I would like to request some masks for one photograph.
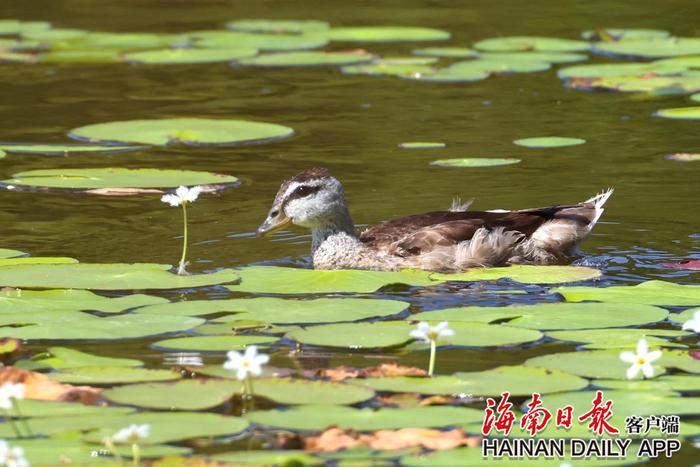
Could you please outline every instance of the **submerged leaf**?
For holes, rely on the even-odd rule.
[[[520,159],[510,158],[464,158],[460,159],[444,159],[431,162],[431,165],[446,167],[456,167],[461,168],[465,167],[470,168],[500,166],[517,164],[521,162]]]
[[[533,137],[514,140],[513,143],[519,146],[522,146],[530,148],[554,148],[579,145],[584,144],[586,140],[578,138],[551,136],[545,137]]]

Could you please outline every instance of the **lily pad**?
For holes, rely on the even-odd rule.
[[[520,344],[537,341],[544,336],[538,330],[524,329],[498,324],[493,325],[475,322],[454,322],[449,325],[455,332],[454,336],[446,338],[442,342],[438,342],[438,346],[447,345],[474,347],[484,347],[507,346]]]
[[[511,62],[519,60],[533,62],[558,63],[571,63],[584,61],[588,59],[587,55],[573,53],[559,52],[487,52],[485,53],[480,53],[479,57],[484,60],[489,61]]]
[[[101,296],[86,290],[59,289],[42,291],[24,290],[8,290],[0,291],[0,312],[18,312],[60,310],[70,310],[99,311],[105,313],[117,313],[129,309],[150,305],[169,303],[166,299],[149,295],[137,294],[111,298]]]
[[[463,158],[459,159],[442,159],[431,162],[431,165],[443,167],[472,168],[476,168],[500,166],[517,164],[521,162],[521,159],[509,158]]]
[[[225,24],[227,28],[233,30],[251,32],[288,33],[303,33],[311,31],[320,31],[328,29],[330,26],[328,22],[315,20],[288,20],[266,19],[247,19],[232,21]]]
[[[149,49],[176,46],[182,46],[187,45],[187,39],[182,36],[174,34],[142,33],[89,32],[89,33],[73,39],[62,42],[59,44],[54,44],[54,47],[82,50],[89,49],[111,49],[118,50]]]
[[[661,109],[654,113],[655,116],[673,119],[700,120],[700,105],[695,107],[689,107],[673,108]]]
[[[564,79],[571,78],[600,78],[629,76],[658,75],[671,75],[681,73],[687,69],[686,65],[660,62],[642,63],[619,63],[589,64],[566,67],[561,69],[556,73],[559,77]]]
[[[98,264],[79,263],[77,264],[44,264],[0,267],[0,285],[7,287],[29,288],[66,289],[126,290],[141,289],[175,289],[207,286],[233,282],[239,278],[232,270],[221,270],[214,273],[183,276],[167,272],[171,267],[167,265],[147,263],[124,264],[126,263]]]
[[[370,293],[388,285],[397,284],[403,284],[415,286],[429,286],[438,283],[431,280],[429,274],[423,271],[408,270],[399,272],[389,272],[354,270],[315,270],[266,266],[252,266],[237,270],[241,278],[240,283],[226,287],[237,292],[289,294],[324,293],[344,292]]]
[[[238,60],[238,64],[249,66],[272,67],[321,66],[333,66],[353,64],[370,62],[375,56],[364,51],[344,51],[335,52],[313,51],[306,51],[304,52],[282,52],[263,54],[254,57]]]
[[[6,156],[6,152],[4,152],[4,151],[0,149],[0,158],[4,158]]]
[[[525,366],[532,367],[537,367],[563,371],[582,377],[623,380],[627,379],[626,372],[630,365],[619,359],[620,350],[596,350],[592,351],[557,353],[531,358],[525,362]],[[665,363],[663,355],[654,367],[655,377],[665,372],[664,368],[658,365]],[[641,374],[636,378],[641,379]]]
[[[491,52],[508,52],[531,51],[542,51],[571,52],[588,50],[590,47],[589,43],[583,41],[566,39],[532,36],[510,36],[483,40],[474,44],[474,47],[480,50]]]
[[[111,456],[96,457],[96,453],[103,449],[98,445],[86,443],[71,439],[22,439],[12,441],[11,446],[18,446],[24,449],[27,460],[33,465],[59,465],[67,459],[77,465],[113,465]],[[192,450],[188,448],[165,445],[154,445],[152,446],[144,446],[140,453],[141,459],[148,459],[166,456],[181,455],[188,455]],[[131,457],[131,446],[127,446],[117,449],[122,457]]]
[[[77,144],[68,144],[64,145],[56,144],[9,143],[0,143],[0,149],[4,150],[11,153],[24,154],[59,155],[64,155],[86,153],[115,153],[139,151],[147,149],[149,146],[116,146]]]
[[[700,305],[700,286],[694,285],[683,285],[664,281],[652,280],[632,286],[592,287],[567,286],[551,289],[550,293],[560,293],[567,301],[574,302],[587,301],[591,300],[603,302],[673,306],[685,306]]]
[[[514,140],[513,143],[519,146],[522,146],[530,148],[554,148],[579,145],[584,144],[586,140],[578,138],[551,136],[545,137],[533,137]]]
[[[85,30],[69,28],[52,28],[50,29],[25,31],[21,34],[24,39],[29,39],[50,45],[55,42],[59,42],[76,39],[87,35],[89,32]]]
[[[482,268],[472,269],[464,273],[452,274],[434,274],[430,276],[435,280],[462,281],[477,281],[507,279],[525,284],[550,284],[581,281],[595,279],[602,275],[601,271],[595,268],[574,266],[555,266],[512,265],[508,267]]]
[[[459,322],[492,322],[512,318],[507,324],[510,326],[541,330],[594,329],[648,324],[664,320],[668,316],[668,312],[662,308],[644,305],[581,303],[540,303],[532,305],[501,307],[466,307],[424,312],[412,316],[413,319],[423,320]]]
[[[46,350],[52,356],[35,361],[39,364],[53,368],[62,370],[89,367],[109,367],[114,368],[139,367],[144,364],[140,360],[124,358],[105,357],[92,354],[65,347],[50,347]]]
[[[388,316],[398,314],[408,308],[408,303],[394,300],[389,300],[354,298],[323,298],[312,300],[298,300],[267,297],[260,297],[247,299],[186,301],[171,303],[142,308],[137,312],[154,314],[199,316],[221,312],[233,312],[237,314],[232,319],[240,319],[279,324],[302,323],[326,323],[331,322],[354,321],[370,318]],[[223,321],[221,318],[214,321]]]
[[[27,253],[17,250],[1,248],[0,249],[0,259],[10,258],[14,258],[27,255],[25,254]]]
[[[690,99],[697,102],[700,102],[700,93],[698,93],[690,96]]]
[[[400,148],[409,149],[438,149],[446,147],[446,144],[441,142],[405,142],[398,145]]]
[[[227,62],[253,56],[257,54],[258,50],[254,48],[211,49],[191,48],[187,49],[183,48],[169,49],[153,50],[130,53],[123,56],[126,61],[147,64],[191,64],[204,63]]]
[[[159,188],[174,188],[180,186],[204,185],[213,187],[230,185],[238,182],[237,178],[233,176],[199,171],[156,169],[98,168],[68,168],[64,169],[41,169],[15,173],[12,179],[2,180],[0,183],[22,187],[87,190],[100,189]]]
[[[87,49],[89,50],[54,50],[39,56],[39,62],[56,63],[117,63],[121,61],[121,56],[119,52],[114,50]]]
[[[259,378],[254,380],[254,394],[269,399],[278,403],[288,405],[311,404],[348,405],[362,402],[374,397],[374,391],[360,386],[342,383],[285,378]],[[242,390],[242,384],[235,384],[233,389],[240,394]]]
[[[665,156],[665,159],[670,160],[677,162],[695,162],[700,161],[700,154],[686,153],[676,153]],[[668,262],[663,264],[669,264]],[[683,268],[678,268],[681,269]]]
[[[692,309],[687,309],[680,313],[673,313],[669,315],[669,321],[681,324],[693,318],[696,312],[700,310],[700,308],[694,308]]]
[[[488,78],[491,72],[482,68],[458,68],[446,67],[448,68],[439,69],[429,73],[424,73],[408,75],[402,77],[423,82],[440,83],[466,83],[478,81]]]
[[[605,28],[601,29],[584,31],[581,35],[581,37],[587,40],[599,40],[610,41],[650,39],[663,39],[668,38],[672,35],[667,31],[655,29],[631,28]]]
[[[340,27],[330,28],[322,33],[331,41],[350,42],[393,42],[416,41],[430,41],[445,40],[450,38],[450,33],[445,31],[430,28],[416,27],[388,26],[367,26],[363,27]]]
[[[420,76],[426,73],[431,73],[435,70],[427,64],[423,63],[403,63],[400,61],[396,62],[391,60],[374,60],[373,62],[364,64],[344,66],[340,69],[344,74],[353,75],[387,76],[410,77]]]
[[[329,41],[321,34],[312,33],[306,34],[265,34],[236,31],[200,31],[189,34],[194,40],[197,47],[203,48],[226,49],[257,49],[265,51],[283,51],[312,49],[325,46]]]
[[[645,338],[651,347],[685,347],[684,345],[671,342],[659,337],[666,337],[679,338],[689,334],[681,331],[658,329],[625,328],[626,329],[601,329],[591,330],[557,331],[548,332],[547,336],[558,340],[570,342],[583,343],[583,349],[635,349],[638,339]]]
[[[226,380],[210,379],[205,380],[185,379],[174,382],[132,384],[105,389],[101,394],[107,399],[119,404],[150,408],[173,410],[199,410],[211,408],[222,404],[231,398],[236,388],[241,384]]]
[[[171,370],[138,368],[119,366],[115,367],[105,366],[82,366],[78,368],[65,369],[59,372],[48,374],[51,379],[59,382],[83,385],[95,385],[118,384],[150,382],[168,381],[180,379],[181,377],[180,373]]]
[[[608,55],[639,58],[658,58],[691,55],[700,53],[700,38],[680,38],[675,37],[666,39],[651,39],[610,42],[599,42],[595,44],[592,51]]]
[[[250,451],[238,451],[213,455],[210,458],[220,462],[228,463],[232,463],[236,465],[249,466],[259,465],[260,466],[320,466],[325,465],[326,462],[303,451],[293,450],[254,450]]]
[[[422,56],[440,57],[449,58],[471,58],[477,56],[478,52],[472,49],[464,47],[429,47],[427,48],[422,48],[412,50],[413,55]]]
[[[276,124],[239,120],[188,118],[175,118],[171,119],[134,120],[103,123],[85,126],[73,129],[68,136],[93,142],[138,143],[142,144],[165,145],[179,143],[193,145],[201,145],[212,144],[224,145],[265,142],[280,139],[291,136],[294,131],[290,128]]]
[[[21,409],[23,417],[42,417],[88,416],[99,417],[107,415],[116,415],[129,414],[135,411],[133,408],[124,407],[106,406],[105,405],[97,406],[86,405],[79,402],[72,402],[49,400],[26,399],[21,402]]]
[[[684,375],[676,374],[674,375],[667,375],[651,380],[638,380],[630,381],[608,380],[593,380],[591,383],[595,386],[602,388],[606,388],[630,391],[654,391],[659,393],[676,391],[681,392],[696,392],[700,391],[700,376],[696,375]]]
[[[695,415],[700,414],[700,397],[679,397],[674,394],[639,391],[629,391],[607,390],[604,395],[606,400],[613,400],[612,409],[617,416],[626,416],[635,415],[640,416],[657,415]],[[562,407],[566,405],[571,405],[581,411],[575,415],[586,412],[591,406],[596,394],[594,391],[583,391],[581,392],[574,392],[554,394],[547,397],[546,403],[553,407]]]
[[[20,265],[29,265],[52,264],[73,264],[78,263],[78,260],[74,258],[60,257],[18,257],[16,258],[0,258],[0,267]]]
[[[415,407],[397,409],[387,408],[375,410],[369,408],[357,409],[344,406],[314,405],[308,405],[284,410],[277,409],[266,411],[254,411],[246,415],[246,419],[258,424],[296,430],[321,430],[330,426],[335,426],[363,431],[369,431],[385,429],[396,429],[408,427],[437,427],[457,425],[482,420],[484,411],[468,408],[439,406]]]
[[[279,339],[275,337],[261,336],[234,335],[236,336],[198,336],[175,338],[158,341],[152,344],[153,347],[161,349],[195,351],[216,351],[223,352],[231,350],[242,350],[249,345],[258,345],[272,343]]]
[[[110,340],[143,337],[188,330],[204,323],[204,320],[198,318],[127,314],[110,317],[97,317],[93,315],[76,311],[57,311],[48,312],[0,313],[0,336],[34,340]]]
[[[526,73],[544,71],[551,67],[550,62],[539,60],[529,60],[523,57],[513,58],[513,54],[492,54],[487,58],[480,58],[476,60],[461,61],[452,64],[447,69],[454,73],[477,73],[481,72],[496,73]]]
[[[316,326],[295,330],[285,336],[303,344],[319,346],[336,347],[355,349],[381,348],[402,345],[410,340],[409,332],[412,328],[408,322],[396,322],[360,323],[335,324]]]

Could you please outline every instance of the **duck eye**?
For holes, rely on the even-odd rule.
[[[312,190],[308,186],[302,185],[298,187],[297,187],[295,191],[296,196],[304,197],[310,194]]]

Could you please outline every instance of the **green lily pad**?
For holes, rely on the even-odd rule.
[[[98,445],[85,443],[78,440],[64,439],[23,439],[12,441],[11,446],[18,446],[24,449],[27,460],[33,465],[61,465],[67,459],[77,465],[114,465],[112,455],[103,455],[99,456],[95,455],[104,448]],[[145,446],[139,452],[141,459],[146,459],[177,455],[188,455],[192,450],[188,448],[165,445],[155,445],[153,446]],[[122,457],[131,457],[131,446],[117,449]]]
[[[222,404],[231,398],[239,384],[232,381],[212,379],[204,380],[184,379],[176,382],[148,383],[133,384],[114,387],[103,391],[102,395],[109,400],[119,404],[142,407],[172,410],[199,410],[211,408]]]
[[[254,394],[285,405],[313,404],[348,405],[362,402],[374,397],[374,391],[360,386],[342,383],[285,378],[259,378],[254,380]],[[234,391],[242,394],[242,384],[234,384]]]
[[[679,397],[673,394],[638,391],[607,390],[604,394],[605,400],[613,400],[612,409],[617,416],[626,416],[635,415],[639,416],[656,415],[695,415],[700,414],[700,397]],[[562,407],[566,405],[572,405],[575,409],[575,414],[579,415],[585,412],[592,406],[592,402],[596,395],[595,391],[584,391],[548,395],[546,402],[551,407]]]
[[[442,57],[449,58],[469,58],[477,56],[478,52],[472,49],[463,47],[429,47],[427,48],[422,48],[412,50],[413,55],[422,56]]]
[[[658,110],[653,114],[656,116],[673,119],[700,120],[700,106],[694,106],[696,107],[691,107],[671,108]]]
[[[446,147],[446,144],[441,142],[405,142],[398,145],[400,148],[409,149],[438,149]]]
[[[6,156],[6,152],[4,152],[4,151],[0,149],[0,158],[4,158]]]
[[[538,330],[524,329],[498,324],[493,325],[475,322],[455,322],[449,325],[455,331],[455,335],[444,339],[444,341],[438,342],[438,346],[445,345],[449,345],[473,347],[487,347],[515,345],[524,343],[537,341],[544,336]]]
[[[393,377],[358,379],[352,383],[368,386],[378,391],[403,392],[415,392],[432,395],[451,395],[468,394],[472,396],[496,396],[505,391],[509,391],[512,396],[520,396],[531,395],[534,391],[543,394],[581,389],[588,386],[588,381],[579,377],[560,371],[518,366],[504,366],[488,370],[476,372],[458,372],[451,376],[436,376],[428,378],[406,377]]]
[[[258,50],[254,48],[211,49],[189,48],[191,49],[178,48],[176,49],[169,49],[153,50],[130,53],[124,55],[125,61],[147,64],[191,64],[204,63],[227,62],[253,56],[257,54]]]
[[[427,64],[421,63],[405,63],[380,60],[376,60],[371,63],[356,65],[343,66],[341,70],[344,74],[351,75],[390,76],[406,77],[419,76],[425,73],[431,73],[434,69]]]
[[[513,143],[517,145],[532,148],[554,148],[579,145],[584,144],[586,140],[578,138],[551,136],[545,137],[533,137],[514,140]]]
[[[318,466],[325,465],[325,461],[302,451],[288,450],[262,450],[254,451],[239,451],[219,454],[209,457],[212,459],[221,462],[244,466],[258,465],[263,466]]]
[[[333,66],[353,64],[371,62],[376,56],[364,51],[329,52],[319,51],[303,51],[301,52],[282,52],[263,54],[253,57],[242,59],[237,62],[242,65],[251,66],[274,67],[315,66]]]
[[[399,272],[389,272],[354,270],[315,270],[266,266],[250,266],[237,271],[241,279],[240,283],[226,287],[235,292],[244,292],[290,294],[325,293],[344,292],[367,293],[374,292],[385,286],[395,284],[403,284],[415,286],[429,286],[438,283],[431,280],[429,274],[423,271],[406,270]]]
[[[654,96],[680,95],[700,91],[700,77],[689,74],[685,72],[677,76],[658,76],[654,77],[642,76],[617,76],[605,78],[596,78],[576,79],[568,80],[566,84],[569,87],[586,90],[606,90],[624,92],[628,92],[647,93]]]
[[[0,312],[18,312],[58,310],[70,310],[99,311],[105,313],[116,313],[130,309],[144,306],[168,303],[167,299],[148,295],[137,294],[111,298],[101,296],[86,290],[60,289],[56,290],[35,291],[31,290],[8,290],[0,291]]]
[[[45,30],[51,28],[51,24],[49,22],[39,21],[23,21],[12,19],[2,19],[0,22],[0,35],[16,35],[23,34],[30,31],[34,31]]]
[[[46,351],[52,355],[36,361],[44,366],[62,370],[73,369],[87,367],[109,367],[114,368],[139,367],[144,364],[140,360],[124,358],[105,357],[92,354],[65,347],[49,347]]]
[[[181,375],[177,372],[169,370],[137,368],[119,366],[115,367],[103,366],[82,366],[79,368],[72,368],[49,374],[49,377],[53,380],[64,383],[93,385],[137,383],[148,382],[168,381],[180,379]]]
[[[692,309],[687,309],[680,313],[671,313],[669,316],[669,321],[676,323],[682,324],[691,319],[692,319],[697,311],[700,311],[700,308],[694,308]]]
[[[700,305],[700,286],[679,284],[656,280],[652,280],[632,286],[592,287],[567,286],[551,289],[550,293],[559,293],[568,301],[572,302],[589,301],[589,300],[613,303],[643,304],[671,306],[685,306]]]
[[[700,161],[700,154],[684,153],[676,153],[665,156],[665,159],[670,160],[677,162],[695,162]]]
[[[641,305],[582,303],[540,303],[531,305],[500,307],[478,307],[478,306],[455,308],[424,312],[412,315],[412,319],[421,320],[460,322],[479,322],[486,323],[508,319],[508,326],[542,330],[552,330],[591,329],[641,325],[662,321],[668,316],[668,312],[664,309],[652,306]]]
[[[118,153],[125,152],[140,151],[148,148],[148,146],[114,146],[75,144],[68,144],[64,145],[56,144],[42,144],[20,143],[0,143],[0,149],[4,150],[11,153],[24,154],[61,155],[88,153]]]
[[[665,63],[661,61],[648,63],[619,63],[589,64],[567,67],[561,69],[556,73],[559,77],[564,79],[571,78],[602,78],[613,77],[653,75],[671,75],[680,73],[688,69],[685,65],[673,63]]]
[[[28,39],[44,43],[50,44],[54,42],[59,42],[76,39],[87,35],[89,32],[85,30],[69,28],[50,28],[52,29],[25,31],[21,34],[24,39]]]
[[[439,69],[429,73],[424,73],[407,75],[402,77],[423,82],[438,83],[466,83],[478,81],[488,78],[492,72],[482,68],[458,68],[446,67],[448,68]]]
[[[287,338],[292,339],[303,344],[319,346],[336,347],[355,349],[381,348],[402,345],[410,340],[409,332],[413,329],[408,322],[395,322],[359,323],[332,324],[320,326],[316,326],[295,330],[287,334]]]
[[[144,49],[150,49],[174,46],[182,46],[187,45],[187,39],[182,36],[174,34],[140,33],[88,32],[89,33],[73,39],[64,41],[59,44],[54,44],[54,47],[82,50],[89,49],[108,49],[121,50]]]
[[[431,162],[431,165],[443,167],[472,168],[476,168],[500,166],[517,164],[521,162],[521,159],[509,158],[462,158],[458,159],[442,159]]]
[[[187,301],[171,303],[142,308],[137,312],[156,314],[198,316],[222,312],[235,312],[234,320],[250,320],[268,323],[288,324],[293,323],[326,323],[331,322],[354,321],[370,318],[388,316],[397,314],[408,308],[408,303],[394,300],[389,300],[354,298],[324,298],[312,300],[298,300],[267,297],[260,297],[247,299]],[[227,321],[223,319],[215,319],[220,322]]]
[[[700,38],[680,38],[674,37],[666,39],[651,39],[610,42],[598,42],[594,46],[592,51],[608,55],[641,58],[658,58],[691,55],[700,53]]]
[[[547,332],[547,336],[558,340],[570,342],[583,343],[583,349],[634,349],[639,339],[645,338],[651,347],[685,347],[684,345],[671,342],[659,337],[682,337],[690,334],[682,331],[654,329],[624,328],[626,329],[606,329],[563,331],[559,331]]]
[[[197,47],[220,49],[257,49],[265,51],[283,51],[312,49],[325,46],[329,40],[322,35],[317,33],[301,34],[265,34],[234,31],[200,31],[189,34],[194,40]]]
[[[610,41],[650,39],[663,39],[668,38],[672,35],[667,31],[655,29],[631,28],[603,28],[605,29],[591,30],[584,31],[581,35],[582,38],[586,40],[603,40]]]
[[[275,337],[265,336],[258,336],[236,335],[234,336],[199,336],[175,338],[158,341],[152,344],[153,347],[161,349],[178,350],[205,351],[218,351],[243,350],[246,346],[255,344],[256,345],[272,343],[279,339]]]
[[[74,264],[78,263],[78,260],[74,258],[58,257],[19,257],[15,258],[0,258],[0,267],[23,265],[57,264]]]
[[[511,62],[520,60],[532,62],[559,63],[571,63],[584,61],[588,59],[587,55],[573,53],[559,52],[488,52],[479,54],[480,58],[487,61],[506,62]]]
[[[508,279],[525,284],[550,284],[581,281],[595,279],[602,275],[600,270],[588,267],[568,266],[555,266],[512,265],[508,267],[484,268],[472,269],[464,273],[452,274],[434,274],[430,276],[435,280],[464,281],[475,281]]]
[[[203,319],[188,317],[143,315],[129,314],[107,317],[97,317],[85,312],[56,310],[49,312],[0,313],[0,337],[14,337],[19,339],[42,340],[110,340],[143,337],[188,330],[204,323]]]
[[[513,54],[504,55],[492,54],[488,58],[484,57],[476,60],[471,60],[456,62],[449,66],[448,70],[457,73],[476,73],[480,72],[497,73],[528,73],[548,70],[552,66],[549,62],[538,60],[529,60],[523,57],[517,58],[512,58]]]
[[[603,350],[570,352],[545,355],[528,359],[524,366],[544,368],[563,371],[579,376],[593,378],[626,380],[626,372],[630,365],[620,360],[620,351]],[[655,377],[665,373],[664,367],[658,366],[665,363],[664,356],[659,360],[655,361],[654,370]],[[641,374],[636,378],[641,379]]]
[[[690,99],[697,102],[700,102],[700,93],[698,93],[690,96]]]
[[[27,253],[17,250],[1,248],[0,249],[0,259],[10,258],[14,258],[27,255],[25,254]]]
[[[667,392],[679,391],[680,392],[695,392],[700,391],[700,376],[696,375],[667,375],[651,380],[635,380],[631,381],[609,380],[598,379],[591,382],[594,386],[605,388],[629,391],[644,391]]]
[[[44,264],[0,267],[0,285],[8,287],[29,288],[48,288],[114,290],[153,289],[172,289],[198,287],[234,282],[239,278],[232,270],[221,270],[214,273],[183,276],[168,272],[171,267],[167,265],[148,263],[125,264],[121,263],[105,264],[96,264],[80,263],[78,264]]]
[[[86,50],[56,50],[45,53],[39,56],[39,61],[49,63],[117,63],[121,61],[121,56],[119,52],[115,50],[88,49]]]
[[[587,42],[576,40],[554,38],[533,36],[512,36],[510,37],[504,37],[488,39],[480,41],[474,44],[474,47],[480,50],[491,52],[505,52],[536,51],[571,52],[588,50],[590,46]]]
[[[396,429],[408,427],[438,427],[455,425],[482,420],[484,411],[470,408],[439,406],[417,407],[396,409],[386,408],[375,410],[367,408],[359,409],[336,405],[308,405],[284,410],[255,411],[247,414],[245,418],[254,423],[270,426],[296,430],[321,430],[330,426],[335,426],[363,431],[369,431],[385,429]]]
[[[0,183],[22,187],[86,190],[101,189],[158,188],[174,188],[180,186],[204,185],[213,187],[229,185],[237,183],[238,179],[233,176],[207,172],[183,170],[148,169],[106,168],[68,168],[64,169],[41,169],[15,173],[13,179],[3,180]]]
[[[171,119],[134,120],[103,123],[85,126],[71,130],[69,136],[94,142],[138,143],[142,144],[165,145],[177,143],[195,145],[213,144],[226,145],[271,141],[284,138],[292,135],[294,131],[290,128],[274,124],[241,120],[190,118],[175,118]]]
[[[303,33],[311,31],[320,31],[328,29],[330,26],[328,22],[315,20],[288,20],[266,19],[249,19],[245,20],[237,20],[226,23],[226,28],[233,30],[251,32],[288,33]]]
[[[339,27],[331,28],[323,32],[323,35],[332,41],[349,42],[393,42],[416,41],[430,41],[445,40],[450,38],[450,33],[445,31],[430,28],[416,27],[388,26],[366,26],[364,27]]]
[[[79,402],[71,402],[47,400],[24,399],[21,403],[21,409],[23,417],[39,417],[43,418],[48,417],[85,416],[100,417],[104,416],[129,414],[135,411],[133,408],[101,405],[86,405]]]

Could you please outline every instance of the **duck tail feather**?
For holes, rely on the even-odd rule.
[[[463,203],[460,197],[455,197],[452,201],[451,207],[449,209],[450,212],[466,212],[471,205],[474,201],[474,197],[464,202]]]
[[[614,188],[609,188],[605,190],[591,198],[585,201],[583,204],[588,205],[592,205],[595,210],[595,216],[590,223],[592,226],[596,223],[604,212],[603,206],[612,195],[614,191]]]

